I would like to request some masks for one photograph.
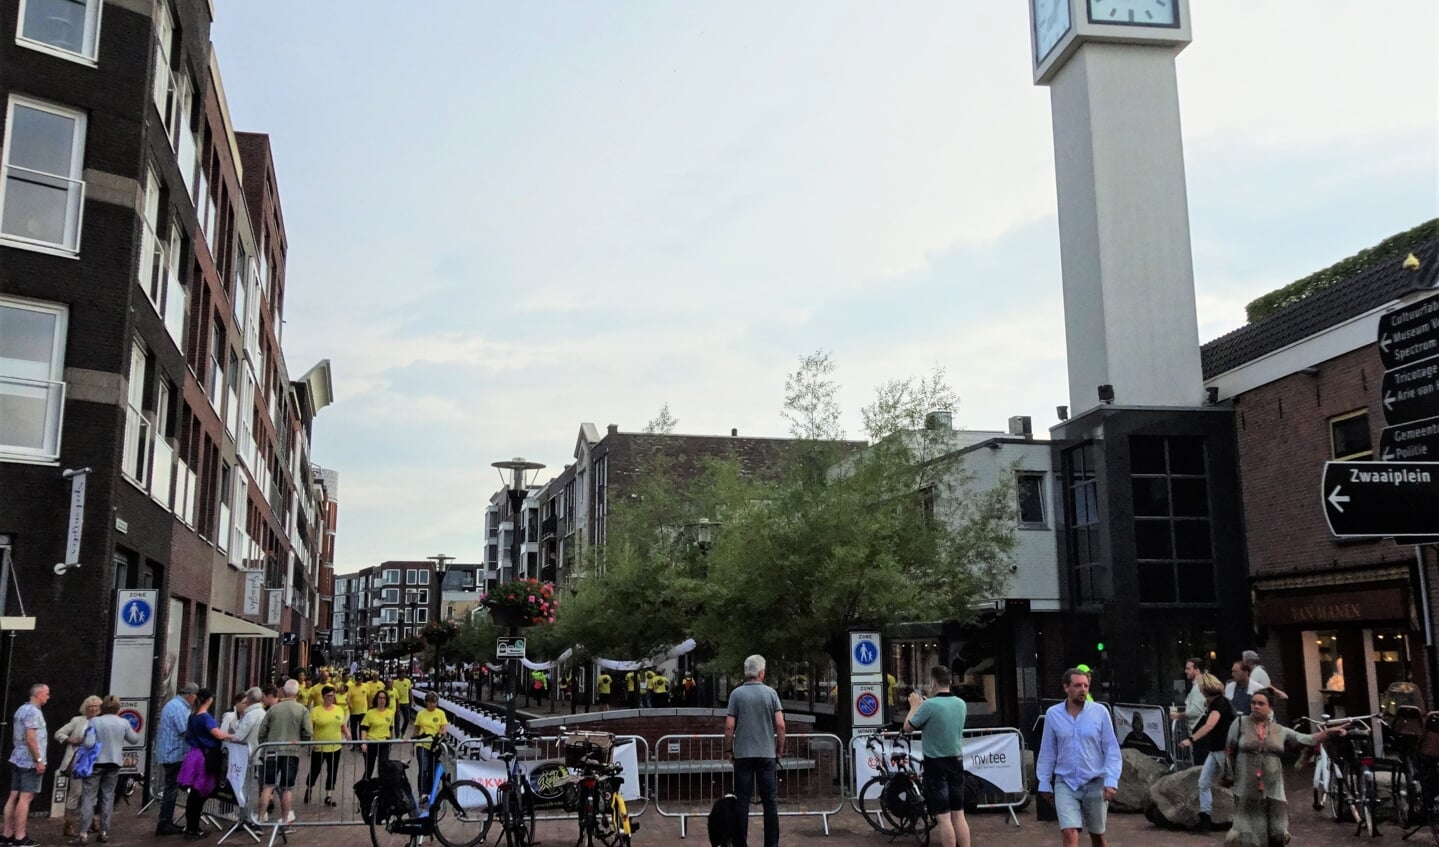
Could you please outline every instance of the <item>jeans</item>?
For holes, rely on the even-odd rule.
[[[162,828],[174,825],[176,800],[178,791],[177,777],[182,764],[181,760],[176,762],[162,764],[163,772],[163,786],[158,813],[158,827]]]
[[[416,753],[418,768],[419,789],[418,793],[421,799],[428,799],[432,788],[435,770],[435,756],[432,750],[424,747],[416,746]]]
[[[778,789],[778,763],[776,758],[735,758],[734,763],[734,777],[735,793],[741,805],[743,817],[736,833],[734,847],[747,847],[748,808],[757,787],[759,791],[763,812],[764,847],[779,847],[779,820],[777,799]]]
[[[1223,758],[1225,754],[1221,752],[1212,752],[1204,760],[1198,782],[1199,812],[1206,814],[1212,814],[1213,808],[1213,785],[1223,771],[1224,763]]]
[[[78,833],[88,833],[92,821],[97,799],[100,806],[100,829],[102,833],[108,833],[113,813],[115,795],[119,777],[119,766],[112,764],[97,764],[93,775],[82,779],[82,794],[79,811],[79,824]]]

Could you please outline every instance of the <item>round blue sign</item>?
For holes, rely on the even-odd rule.
[[[854,657],[858,664],[865,666],[871,665],[878,661],[879,657],[879,651],[873,642],[865,640],[856,644],[853,651]]]
[[[858,713],[865,718],[872,717],[877,714],[880,708],[880,703],[876,695],[871,692],[864,692],[855,700],[855,706]]]
[[[141,628],[149,622],[153,614],[152,606],[142,598],[133,598],[122,606],[120,615],[122,623],[133,628]]]

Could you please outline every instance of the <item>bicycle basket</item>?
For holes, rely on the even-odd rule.
[[[1381,711],[1393,718],[1397,715],[1400,707],[1408,706],[1423,711],[1423,698],[1418,686],[1412,682],[1398,681],[1389,685],[1383,694]]]
[[[1424,721],[1422,712],[1419,707],[1405,704],[1398,706],[1392,724],[1394,734],[1399,737],[1412,740],[1421,737],[1424,733]]]
[[[615,739],[613,733],[589,731],[568,732],[561,737],[560,744],[566,767],[578,767],[587,756],[597,760],[604,764],[611,764]]]

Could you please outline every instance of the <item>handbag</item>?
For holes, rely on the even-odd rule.
[[[1227,749],[1222,758],[1223,765],[1218,778],[1219,786],[1232,789],[1235,783],[1236,753]],[[1242,738],[1243,728],[1243,716],[1238,716],[1239,725],[1238,736]]]
[[[71,776],[77,778],[87,778],[93,775],[95,765],[101,752],[102,744],[96,739],[92,746],[84,746],[83,742],[77,749],[72,760],[71,769]],[[87,727],[84,738],[94,738],[95,732],[93,727]]]

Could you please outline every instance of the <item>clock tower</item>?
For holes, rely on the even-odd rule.
[[[1207,398],[1201,369],[1175,58],[1190,41],[1189,0],[1030,0],[1034,83],[1050,87],[1055,156],[1071,415],[1051,429],[1053,458],[1063,502],[1056,518],[1064,615],[1059,626],[1045,627],[1039,648],[1048,675],[1078,660],[1095,666],[1095,698],[1168,703],[1175,675],[1189,657],[1234,657],[1253,640],[1234,410]],[[1108,649],[1076,650],[1075,645],[1102,644]]]
[[[1175,61],[1175,56],[1190,41],[1189,0],[1030,0],[1034,80],[1051,90],[1069,382],[1069,407],[1076,415],[1101,403],[1098,386],[1113,386],[1107,401],[1129,406],[1194,407],[1204,400],[1200,361]]]

